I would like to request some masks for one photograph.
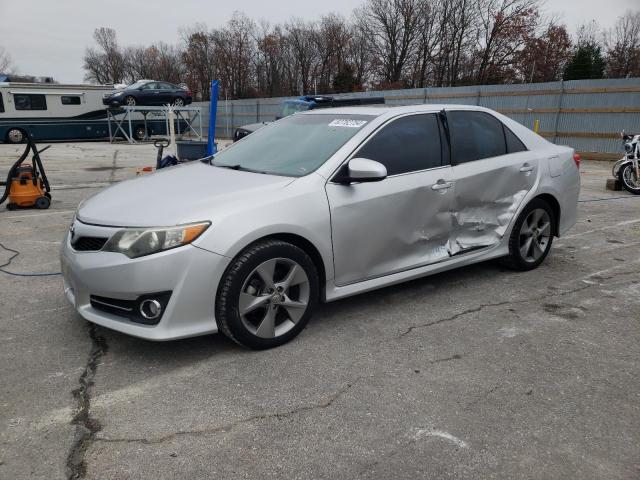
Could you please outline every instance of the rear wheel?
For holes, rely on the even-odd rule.
[[[640,194],[640,179],[637,174],[633,163],[626,163],[619,171],[619,179],[625,189],[631,193],[638,195]]]
[[[185,103],[184,104],[184,100],[180,97],[177,97],[173,102],[173,106],[178,107],[183,107]]]
[[[147,130],[144,126],[140,125],[135,127],[133,133],[134,139],[139,141],[143,140],[148,137],[147,136]]]
[[[306,325],[318,301],[319,281],[317,271],[310,257],[301,249],[291,244],[277,240],[267,240],[251,246],[234,259],[228,268],[220,284],[216,301],[216,320],[221,331],[227,336],[241,345],[256,349],[265,349],[281,345],[295,337]]]
[[[13,143],[15,144],[24,142],[26,138],[26,132],[18,128],[10,128],[6,134],[6,138],[9,143]]]
[[[509,254],[504,261],[509,267],[519,270],[530,270],[539,266],[544,260],[548,254],[552,245],[555,221],[554,212],[547,202],[541,199],[534,199],[524,208],[515,223],[509,242]]]
[[[47,196],[44,196],[37,198],[35,202],[35,207],[39,209],[48,209],[50,205],[51,201],[50,200]]]

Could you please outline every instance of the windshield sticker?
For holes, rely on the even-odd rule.
[[[360,128],[368,122],[363,120],[343,119],[335,119],[327,125],[330,127],[334,127],[355,128]]]

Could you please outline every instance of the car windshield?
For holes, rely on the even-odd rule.
[[[309,110],[309,103],[303,101],[298,100],[294,101],[285,101],[282,106],[281,112],[279,117],[281,118],[303,111]]]
[[[260,129],[215,155],[212,165],[270,174],[298,177],[306,175],[314,171],[326,161],[343,145],[375,117],[366,115],[323,114],[293,115]]]

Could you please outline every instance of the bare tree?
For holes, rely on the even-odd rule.
[[[105,84],[121,83],[124,79],[125,67],[124,57],[118,45],[115,30],[101,26],[94,31],[94,39],[98,46],[98,49],[92,48],[87,48],[84,57],[84,68],[86,71],[85,80]]]
[[[480,84],[500,82],[509,68],[513,66],[516,55],[526,39],[534,33],[537,22],[538,13],[536,0],[478,0],[480,22],[478,36],[478,54],[479,62],[476,73],[476,81]]]
[[[628,11],[617,19],[615,26],[605,35],[606,57],[606,70],[609,77],[616,78],[633,77],[640,76],[640,10],[636,11]]]
[[[0,46],[0,72],[7,73],[11,70],[12,66],[12,59],[9,53],[4,47]]]
[[[373,59],[373,66],[377,69],[383,83],[401,85],[406,66],[410,61],[415,52],[420,29],[421,17],[427,8],[426,0],[368,0],[365,5],[356,11],[356,16],[362,17],[362,25],[370,39],[370,46]]]

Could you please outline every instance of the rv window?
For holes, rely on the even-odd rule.
[[[45,95],[41,94],[14,94],[14,102],[16,110],[46,110],[47,108]]]
[[[79,96],[61,96],[61,103],[64,105],[80,105],[81,101]]]
[[[0,113],[2,113],[6,110],[4,110],[3,98],[2,93],[0,93]]]

